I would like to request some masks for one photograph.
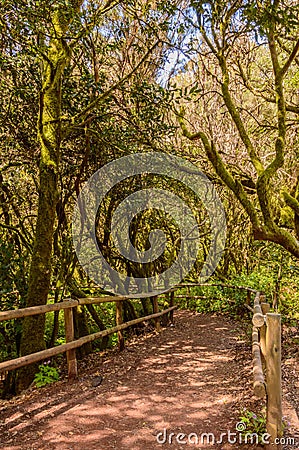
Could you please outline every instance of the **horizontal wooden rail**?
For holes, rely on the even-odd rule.
[[[242,286],[237,286],[224,284],[189,283],[184,283],[184,284],[176,286],[166,291],[156,291],[149,293],[139,293],[120,296],[86,297],[88,298],[69,299],[62,302],[19,309],[0,312],[0,321],[9,320],[34,315],[42,314],[50,312],[69,308],[80,305],[93,304],[98,304],[110,302],[116,302],[128,300],[137,300],[142,298],[146,298],[150,296],[158,296],[173,292],[181,288],[188,287],[193,287],[200,286],[207,287],[211,286],[218,287],[232,288],[244,290],[251,292],[257,293],[256,290]],[[190,295],[190,299],[192,297],[200,298],[200,296],[194,296]],[[179,295],[175,297],[182,297]]]
[[[135,325],[144,321],[160,317],[172,311],[178,307],[176,305],[169,308],[158,313],[153,314],[136,319],[130,321],[106,330],[105,330],[85,336],[71,342],[54,347],[49,349],[34,353],[30,355],[23,356],[12,360],[0,363],[0,373],[4,371],[13,370],[42,360],[68,351],[82,346],[87,343],[95,340],[112,334],[125,329],[133,325]]]
[[[68,299],[62,302],[51,304],[30,307],[0,312],[0,321],[8,320],[30,316],[48,313],[49,312],[70,308],[81,305],[92,304],[98,304],[110,302],[116,302],[128,300],[136,300],[149,297],[163,295],[161,294],[172,292],[176,290],[176,288],[172,288],[167,291],[154,291],[150,293],[141,293],[131,294],[120,296],[90,297],[74,299]]]
[[[111,302],[121,302],[127,300],[138,300],[150,297],[158,296],[162,295],[165,291],[152,291],[154,292],[146,293],[141,293],[131,294],[119,296],[92,297],[80,298],[78,300],[80,305],[91,304],[97,304]],[[169,290],[168,289],[167,293],[172,291],[176,289],[173,288]]]
[[[255,297],[254,302],[254,312],[252,320],[253,324],[255,327],[259,327],[263,326],[265,322],[265,318],[262,311],[260,303],[260,293],[258,292]]]
[[[70,299],[65,301],[57,303],[44,305],[36,306],[25,308],[0,312],[0,321],[8,320],[30,316],[47,313],[48,312],[60,310],[74,307],[79,305],[79,301]]]
[[[254,308],[253,308],[249,305],[246,304],[244,305],[246,309],[247,309],[251,312],[254,313]]]
[[[244,291],[255,293],[260,292],[256,290],[255,289],[244,286],[233,285],[221,283],[182,283],[184,284],[177,285],[176,288],[177,289],[185,287],[219,287],[233,289],[246,290]]]
[[[254,326],[252,332],[252,344],[253,366],[253,379],[254,377],[253,387],[255,395],[260,398],[264,398],[266,395],[266,388],[265,390],[266,385],[262,367],[260,347],[259,338],[259,333],[258,328]]]
[[[183,295],[176,295],[176,298],[183,298],[190,299],[188,298],[197,299],[204,299],[217,300],[217,298],[212,298],[207,296],[199,295],[185,294],[181,294]]]

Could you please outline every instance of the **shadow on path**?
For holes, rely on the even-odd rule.
[[[91,386],[90,377],[86,377],[71,385],[60,382],[34,393],[30,399],[22,398],[15,405],[11,402],[1,410],[1,449],[12,450],[22,449],[91,450],[126,450],[226,449],[247,448],[237,444],[230,446],[225,437],[222,444],[213,443],[213,437],[203,433],[213,433],[215,440],[219,440],[221,433],[234,432],[238,415],[237,402],[242,393],[242,387],[235,384],[240,368],[234,358],[234,351],[237,338],[236,324],[230,320],[219,316],[202,315],[181,310],[176,315],[175,327],[168,327],[159,334],[129,346],[123,353],[114,355],[107,360],[101,361],[97,369],[103,376],[103,383],[95,388]]]

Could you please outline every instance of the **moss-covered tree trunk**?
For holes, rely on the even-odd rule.
[[[184,109],[182,108],[178,119],[184,136],[193,141],[200,140],[208,159],[219,177],[234,194],[243,207],[251,222],[254,239],[269,241],[280,245],[295,257],[299,259],[299,177],[291,189],[284,187],[278,192],[277,185],[278,181],[277,175],[283,168],[288,155],[287,140],[287,129],[289,119],[286,114],[287,108],[285,97],[284,79],[299,52],[299,39],[296,40],[289,54],[285,55],[281,52],[279,40],[281,31],[278,16],[279,2],[273,2],[271,13],[268,4],[261,5],[261,10],[267,19],[263,25],[263,34],[266,39],[270,58],[272,63],[273,91],[276,98],[272,100],[276,105],[276,135],[273,139],[273,157],[270,161],[262,155],[263,144],[258,145],[252,140],[253,133],[241,114],[241,104],[236,98],[230,78],[232,61],[230,53],[234,44],[244,31],[240,29],[233,32],[236,40],[232,40],[231,29],[237,9],[232,8],[228,14],[223,12],[217,2],[211,2],[211,9],[203,21],[201,9],[195,6],[195,10],[198,20],[198,26],[203,40],[215,57],[222,75],[221,83],[221,96],[231,119],[246,150],[255,172],[256,181],[254,188],[257,196],[251,198],[241,182],[218,150],[216,142],[203,128],[193,134],[189,131],[184,120]],[[280,221],[286,206],[292,209],[294,221],[288,228]],[[251,86],[250,77],[243,76],[246,87],[259,99],[258,90]],[[242,64],[240,60],[239,72],[245,74],[246,70],[242,69]],[[210,22],[210,29],[205,25]],[[288,104],[288,111],[292,111]]]
[[[61,138],[61,88],[64,70],[69,61],[69,49],[64,39],[75,11],[80,7],[81,1],[69,2],[69,9],[60,7],[53,9],[52,20],[52,33],[48,44],[42,42],[41,49],[42,61],[41,65],[42,77],[42,87],[40,95],[40,103],[38,123],[38,136],[40,147],[39,196],[35,238],[29,275],[28,290],[26,303],[27,307],[46,304],[51,280],[51,263],[53,234],[56,215],[56,206],[58,199],[58,178]],[[25,317],[22,325],[21,356],[39,351],[45,348],[44,333],[45,319],[44,315]],[[38,364],[34,364],[21,369],[18,373],[15,391],[19,392],[30,385],[37,370]]]

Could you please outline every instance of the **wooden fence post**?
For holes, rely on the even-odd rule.
[[[154,313],[158,313],[159,312],[158,297],[159,296],[153,296],[152,301],[153,299],[153,311]],[[160,319],[161,318],[157,317],[154,319],[155,323],[155,328],[158,333],[160,330]]]
[[[121,301],[116,301],[116,324],[117,326],[122,324],[123,322],[123,306]],[[124,335],[123,337],[123,332],[124,331],[120,330],[118,332],[118,346],[120,351],[124,350],[125,346]]]
[[[73,314],[73,310],[70,306],[70,308],[64,309],[65,334],[66,339],[66,343],[68,343],[72,341],[74,341],[74,327]],[[68,377],[69,381],[73,380],[77,378],[77,368],[76,349],[71,349],[66,352],[68,371]]]
[[[174,292],[173,290],[170,294],[170,300],[169,307],[173,307],[174,305]],[[169,318],[172,325],[174,321],[173,318],[173,309],[170,313]]]
[[[266,345],[266,324],[265,324],[261,326],[259,330],[260,338],[260,345],[262,357],[262,360],[265,366]],[[270,309],[270,304],[266,303],[261,303],[261,308],[264,315],[268,314]]]
[[[281,378],[281,318],[280,314],[267,313],[266,318],[266,374],[267,396],[267,416],[266,423],[267,431],[271,436],[271,442],[274,443],[274,439],[282,437],[282,411]],[[280,449],[282,445],[268,445],[267,449]]]
[[[161,322],[162,326],[167,326],[169,322],[169,314],[167,314],[161,317]],[[165,301],[163,307],[163,309],[166,305],[165,304],[166,301],[168,306],[169,306],[170,300],[170,294],[171,293],[167,292],[165,294]]]
[[[187,286],[187,299],[186,297],[187,303],[187,309],[189,309],[190,305],[190,286]]]

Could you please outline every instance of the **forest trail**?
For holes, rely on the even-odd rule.
[[[123,353],[113,352],[100,359],[98,354],[93,355],[95,367],[86,371],[81,367],[79,381],[72,384],[62,381],[39,390],[35,390],[0,408],[0,448],[6,450],[29,449],[48,450],[154,450],[205,449],[232,449],[249,448],[249,445],[228,444],[224,437],[223,444],[201,444],[202,433],[213,433],[216,440],[228,430],[235,433],[242,402],[252,396],[251,385],[251,361],[241,361],[238,349],[245,345],[239,339],[238,323],[222,316],[204,315],[188,311],[180,311],[175,314],[175,326],[165,328],[161,333],[141,338],[130,343]],[[104,376],[101,384],[95,386],[100,379],[99,375]],[[182,432],[187,437],[177,436]],[[197,437],[200,443],[195,444]]]

